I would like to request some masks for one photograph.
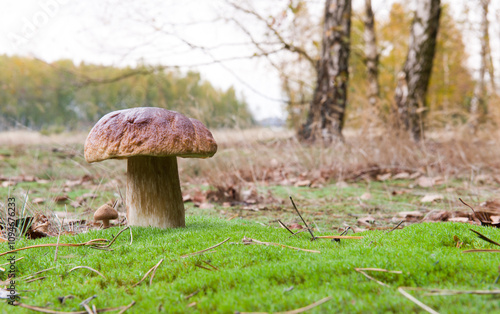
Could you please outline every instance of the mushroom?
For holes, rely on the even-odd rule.
[[[151,226],[163,228],[185,227],[184,204],[181,193],[176,156],[187,158],[204,158],[211,157],[217,152],[217,145],[210,131],[199,120],[188,118],[178,112],[152,107],[140,107],[111,112],[100,119],[89,133],[85,143],[85,160],[90,163],[110,159],[127,159],[127,174],[126,203],[128,224],[136,226]]]
[[[94,214],[94,220],[101,220],[103,223],[103,227],[108,229],[109,225],[109,220],[117,219],[118,217],[118,213],[114,208],[107,204],[105,204],[98,208]]]

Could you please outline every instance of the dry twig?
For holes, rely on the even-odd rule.
[[[98,245],[102,245],[109,241],[106,239],[95,239],[82,243],[68,243],[58,244],[52,243],[48,244],[44,244],[29,246],[9,251],[1,253],[0,252],[0,256],[6,255],[15,252],[33,248],[48,247],[63,246],[70,247],[89,246]],[[105,242],[103,243],[97,243],[99,242]]]
[[[229,236],[228,238],[221,242],[213,246],[203,250],[191,253],[184,255],[181,256],[181,258],[184,258],[196,255],[202,254],[225,243],[226,242],[231,238]]]
[[[276,314],[297,314],[305,312],[310,310],[332,299],[332,297],[326,297],[309,305],[305,307],[300,308],[293,310],[282,312],[276,312]],[[260,312],[239,312],[237,313],[244,314],[263,314]]]
[[[298,209],[293,200],[292,196],[289,196],[290,199],[295,210],[303,222],[307,229],[311,235],[313,241],[315,238],[315,237],[312,231],[307,224],[303,218],[298,210]]]
[[[154,272],[155,274],[156,270],[163,261],[164,259],[162,258],[157,264],[150,269],[148,271],[143,277],[140,281],[133,285],[132,287],[134,287],[138,285],[143,282],[148,275],[152,272],[153,272],[152,279],[151,277],[150,284],[152,283],[153,276],[154,278]]]
[[[64,221],[64,217],[62,220],[60,229],[58,234],[56,247],[55,249],[54,258],[54,262],[58,261],[57,260],[58,251],[59,245],[60,237],[63,227]]]
[[[319,239],[362,239],[365,237],[361,236],[345,236],[341,235],[337,236],[332,235],[330,236],[317,236],[314,238]]]
[[[33,311],[45,313],[56,314],[86,314],[89,312],[85,311],[66,312],[50,310],[43,307],[41,307],[33,306],[22,303],[17,302],[13,304],[16,306],[19,306],[23,308],[29,309]],[[132,303],[126,306],[124,306],[113,308],[109,308],[97,309],[96,312],[98,313],[114,311],[121,310],[120,314],[121,313],[133,306],[135,304],[135,300]]]
[[[404,287],[399,287],[397,290],[404,296],[408,299],[414,303],[419,306],[426,311],[432,314],[440,314],[431,308],[426,305],[411,295],[402,288]]]
[[[295,233],[288,228],[285,224],[278,219],[279,220],[277,220],[281,227],[285,229],[291,233],[293,235],[295,235]]]
[[[69,270],[67,273],[72,272],[74,270],[79,269],[83,269],[81,268],[87,269],[94,272],[105,279],[107,278],[103,275],[103,274],[96,270],[90,267],[86,266],[79,266],[75,267]]]
[[[500,244],[499,243],[494,241],[477,231],[472,229],[469,229],[473,232],[477,234],[479,238],[490,243],[495,245],[500,246]]]
[[[281,244],[277,243],[267,242],[263,242],[255,239],[247,238],[243,238],[242,241],[245,244],[260,244],[268,246],[275,246],[288,248],[296,250],[314,253],[322,253],[319,251],[315,250],[311,250],[294,247]]]

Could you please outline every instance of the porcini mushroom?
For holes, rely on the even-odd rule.
[[[101,118],[91,130],[86,140],[84,152],[86,161],[90,163],[114,158],[121,159],[127,159],[127,176],[126,203],[128,224],[136,226],[151,226],[163,228],[178,227],[185,227],[184,205],[181,192],[176,157],[193,158],[204,158],[211,157],[217,152],[217,145],[210,131],[199,120],[188,118],[178,112],[152,107],[140,107],[112,112]]]
[[[117,219],[118,217],[118,213],[114,208],[107,204],[105,204],[98,208],[94,214],[94,220],[101,221],[103,222],[103,227],[108,229],[109,225],[109,220]]]

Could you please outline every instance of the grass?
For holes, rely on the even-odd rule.
[[[54,248],[39,248],[18,252],[15,258],[26,257],[16,263],[17,276],[24,276],[52,267],[57,267],[43,274],[46,279],[27,283],[19,281],[17,288],[22,294],[24,303],[61,311],[75,311],[82,310],[78,303],[95,294],[97,298],[90,303],[98,308],[115,307],[137,302],[130,312],[140,313],[163,312],[212,313],[232,313],[236,311],[253,311],[266,312],[285,311],[303,307],[327,296],[334,298],[310,313],[418,312],[419,308],[396,291],[399,286],[466,290],[499,288],[493,283],[498,273],[499,258],[495,253],[461,253],[463,249],[492,247],[469,231],[470,225],[453,223],[431,224],[417,224],[389,233],[374,231],[362,233],[365,238],[361,240],[344,240],[340,243],[323,240],[311,241],[305,233],[292,239],[284,229],[264,227],[247,220],[229,221],[200,216],[189,216],[185,229],[165,230],[146,228],[133,228],[133,242],[131,246],[129,232],[124,232],[112,246],[114,251],[93,250],[87,247],[59,247],[58,261],[54,263]],[[494,296],[425,296],[419,292],[410,292],[424,303],[442,313],[478,312],[495,311],[498,307],[498,298]],[[280,247],[256,245],[224,244],[211,253],[182,259],[181,255],[205,249],[229,237],[231,242],[240,242],[244,236],[264,241],[274,242],[307,249],[320,250],[321,254],[302,252]],[[110,238],[118,232],[118,227],[71,236],[61,236],[60,243],[84,242],[95,238]],[[372,276],[390,286],[384,287],[356,272],[355,267],[373,267],[400,271],[404,274],[393,274],[370,272]],[[139,286],[132,288],[162,257],[164,261],[159,267],[150,287],[148,278]],[[55,242],[54,237],[32,241],[20,240],[15,247]],[[4,313],[27,313],[27,310],[2,304],[0,308]],[[473,228],[494,239],[498,236],[498,230],[484,227]],[[102,273],[105,279],[86,269],[66,272],[76,266],[89,266]],[[56,298],[67,295],[76,296],[61,305]],[[460,249],[455,247],[454,234],[466,244]],[[205,261],[218,269],[208,270],[195,265],[211,268]],[[199,290],[197,294],[188,300],[184,297]],[[0,263],[6,262],[6,257],[0,257]],[[7,249],[3,243],[2,252]]]

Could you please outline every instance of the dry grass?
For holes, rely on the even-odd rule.
[[[369,137],[360,131],[345,130],[345,144],[339,143],[328,146],[302,144],[297,141],[292,130],[261,128],[242,130],[218,130],[213,133],[219,145],[219,150],[215,157],[207,160],[191,159],[180,159],[181,174],[183,182],[206,183],[214,186],[221,185],[237,185],[242,183],[281,184],[293,183],[299,180],[309,180],[313,182],[324,183],[332,180],[339,181],[357,179],[364,174],[373,176],[381,173],[418,172],[432,176],[440,175],[445,177],[466,176],[477,176],[483,174],[491,174],[495,176],[500,174],[500,132],[490,127],[480,131],[475,137],[468,133],[468,129],[464,127],[451,130],[441,130],[427,133],[427,140],[423,143],[419,144],[391,135],[384,128],[369,132]],[[82,149],[86,133],[66,134],[43,136],[36,132],[14,131],[0,133],[0,147],[21,146],[41,146],[50,149],[78,144]],[[107,169],[117,170],[108,161],[96,166],[97,173]],[[83,150],[74,152],[77,158],[83,157]],[[124,170],[125,163],[121,162],[119,167]]]
[[[190,160],[182,160],[181,165],[187,180],[201,178],[216,186],[223,182],[228,185],[250,182],[256,182],[262,184],[284,184],[301,180],[323,183],[332,180],[338,181],[358,179],[367,175],[375,176],[383,173],[418,172],[431,176],[439,175],[448,178],[489,174],[495,176],[500,174],[500,143],[498,131],[489,129],[483,131],[475,136],[470,135],[467,128],[429,132],[425,143],[417,144],[402,138],[395,137],[382,130],[367,136],[355,131],[345,131],[345,144],[339,143],[328,146],[314,145],[305,145],[297,141],[292,132],[275,132],[277,138],[268,133],[261,136],[258,130],[242,132],[230,131],[230,135],[225,137],[224,133],[215,133],[221,147],[215,157],[208,161]]]

